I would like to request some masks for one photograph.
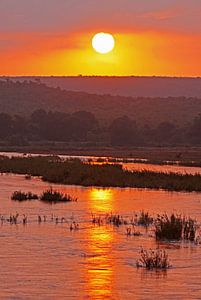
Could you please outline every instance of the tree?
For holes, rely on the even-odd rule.
[[[157,142],[160,143],[167,144],[171,143],[176,140],[177,132],[178,129],[176,125],[170,122],[163,122],[159,124],[155,131],[155,137]]]
[[[192,125],[189,129],[189,133],[188,136],[190,140],[193,144],[201,144],[201,114],[199,114],[193,121]]]
[[[12,123],[12,119],[9,115],[4,113],[0,113],[0,138],[5,139],[11,134],[13,125]]]
[[[136,123],[128,117],[127,116],[123,116],[118,118],[113,121],[109,129],[110,132],[111,144],[115,146],[121,146],[138,145],[140,142],[140,138],[138,129]]]

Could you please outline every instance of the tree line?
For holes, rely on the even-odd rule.
[[[113,120],[108,124],[100,123],[91,112],[83,111],[78,111],[71,114],[53,111],[46,112],[45,110],[40,109],[35,111],[29,116],[14,115],[14,116],[4,113],[0,113],[0,140],[15,145],[24,145],[36,141],[75,142],[73,143],[89,142],[95,145],[126,146],[165,146],[188,145],[201,145],[201,113],[192,121],[181,127],[171,122],[162,122],[154,128],[148,124],[140,127],[135,121],[127,116],[120,117]]]

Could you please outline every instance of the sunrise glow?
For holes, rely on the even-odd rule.
[[[92,45],[95,51],[99,53],[104,54],[111,52],[114,49],[115,43],[114,37],[110,34],[101,32],[102,33],[98,33],[93,37],[92,41]]]
[[[0,4],[1,23],[0,42],[1,67],[0,74],[5,75],[71,75],[75,76],[80,74],[85,75],[128,76],[132,75],[141,76],[201,76],[201,61],[200,56],[201,40],[198,11],[198,6],[189,2],[190,11],[187,6],[182,9],[182,5],[177,7],[160,3],[154,8],[150,4],[146,6],[134,1],[126,1],[125,4],[108,5],[106,13],[99,2],[91,7],[83,1],[68,10],[68,1],[62,3],[58,11],[56,3],[46,7],[42,1],[38,4],[37,17],[35,10],[33,13],[30,4],[24,5],[24,14],[22,18],[22,22],[18,22],[18,17],[21,13],[19,5],[11,22],[9,18],[4,18],[10,13],[10,8]],[[189,19],[181,17],[184,13],[189,14]],[[121,17],[120,12],[126,11],[126,17]],[[33,17],[29,23],[27,18],[33,14]],[[42,14],[45,6],[47,15]],[[51,21],[54,15],[54,27]],[[90,10],[94,11],[89,18]],[[25,30],[22,24],[27,24]],[[61,15],[61,11],[66,13]],[[195,21],[190,23],[191,19]]]

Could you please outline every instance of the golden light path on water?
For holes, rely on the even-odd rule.
[[[105,229],[101,226],[95,226],[90,230],[88,232],[88,246],[87,244],[89,255],[87,258],[87,291],[89,295],[90,299],[107,299],[114,294],[113,280],[113,275],[114,269],[112,253],[112,245],[114,241],[114,236],[112,231],[108,228]],[[97,215],[109,212],[107,211],[112,211],[114,207],[113,196],[111,189],[98,189],[94,188],[89,191],[89,208],[92,213]]]

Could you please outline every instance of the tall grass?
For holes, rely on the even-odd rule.
[[[140,252],[140,257],[137,261],[136,265],[138,266],[136,267],[144,267],[149,270],[158,269],[166,269],[170,267],[169,258],[168,260],[168,255],[165,250],[155,249],[157,250],[145,250],[142,248]]]
[[[181,215],[177,215],[173,214],[170,217],[166,214],[163,215],[158,217],[155,222],[155,234],[157,239],[177,240],[181,240],[182,239],[187,240],[194,241],[196,233],[196,221],[190,218],[182,217]]]
[[[75,199],[71,196],[67,194],[63,194],[50,188],[49,190],[43,192],[40,198],[40,200],[45,202],[52,203],[57,203],[66,202],[77,201],[77,199]]]
[[[67,194],[60,193],[59,191],[54,190],[51,188],[45,191],[44,191],[40,197],[37,195],[30,192],[26,193],[21,191],[16,191],[12,194],[11,199],[17,201],[22,201],[38,199],[45,202],[52,203],[59,203],[64,202],[77,201],[77,198],[73,198],[73,197]]]
[[[11,198],[12,200],[19,201],[34,200],[38,199],[38,196],[37,195],[30,192],[26,193],[21,191],[16,191],[12,194]]]
[[[147,212],[141,211],[141,212],[138,218],[137,223],[139,225],[147,227],[152,224],[154,220],[153,217],[150,216],[149,212]]]
[[[86,164],[78,160],[55,160],[50,157],[42,157],[17,157],[13,158],[3,157],[0,158],[0,172],[9,172],[21,174],[29,174],[32,176],[41,176],[44,181],[55,183],[80,185],[85,186],[123,187],[145,188],[158,189],[163,189],[171,191],[196,191],[201,192],[201,175],[197,174],[196,175],[184,174],[186,175],[171,173],[166,173],[146,171],[131,171],[125,170],[119,165],[112,165],[108,164],[98,165],[94,165]]]

